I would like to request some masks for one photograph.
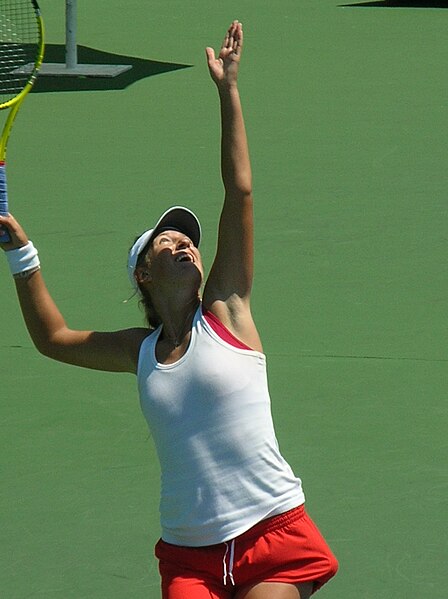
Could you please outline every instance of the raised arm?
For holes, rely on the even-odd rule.
[[[250,297],[253,279],[253,212],[252,177],[248,145],[238,85],[238,72],[243,46],[243,31],[241,23],[234,21],[228,29],[217,58],[212,48],[206,49],[209,72],[217,88],[220,104],[221,128],[221,172],[225,192],[224,203],[220,218],[216,256],[205,287],[203,300],[205,307],[213,312],[241,339],[256,349],[260,349],[261,345],[250,312]]]
[[[18,274],[14,277],[18,296],[23,316],[28,330],[34,344],[41,353],[56,360],[92,369],[121,372],[135,372],[139,345],[148,332],[144,329],[132,329],[108,333],[73,330],[69,328],[49,292],[39,269],[33,268]],[[27,248],[29,243],[27,236],[19,224],[12,216],[0,217],[0,223],[10,231],[11,242],[0,244],[6,252]]]

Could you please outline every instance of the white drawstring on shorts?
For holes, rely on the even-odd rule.
[[[223,559],[223,584],[226,585],[227,583],[227,578],[229,578],[233,586],[235,586],[234,578],[233,575],[234,555],[235,544],[235,540],[232,540],[230,544],[230,549],[229,564],[227,568],[227,556],[229,552],[229,545],[226,541],[224,544],[226,548],[225,553]]]

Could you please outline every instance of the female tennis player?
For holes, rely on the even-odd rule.
[[[201,229],[197,217],[185,207],[172,207],[135,241],[128,255],[128,274],[145,307],[148,326],[107,333],[69,329],[48,292],[41,273],[36,249],[13,216],[0,217],[0,223],[8,228],[12,242],[3,244],[15,281],[26,325],[38,350],[56,360],[100,370],[136,373],[142,408],[152,433],[161,465],[162,485],[160,506],[162,535],[154,550],[159,560],[163,599],[307,599],[336,573],[337,561],[305,509],[302,485],[280,453],[272,422],[265,361],[260,338],[251,315],[250,298],[253,275],[253,208],[251,168],[237,80],[243,44],[242,24],[235,20],[228,30],[217,58],[212,48],[206,48],[208,68],[219,95],[222,129],[222,175],[225,197],[220,220],[216,255],[203,288],[204,273],[199,248]]]

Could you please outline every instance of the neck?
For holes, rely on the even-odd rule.
[[[199,297],[190,298],[190,299],[181,306],[177,306],[175,310],[170,310],[169,305],[165,303],[159,312],[162,322],[162,332],[163,338],[175,348],[180,346],[191,329],[191,324],[195,313],[199,305],[200,301]]]

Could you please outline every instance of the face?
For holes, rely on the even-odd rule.
[[[164,231],[155,237],[147,256],[149,280],[153,281],[180,284],[193,283],[199,287],[202,283],[203,275],[203,267],[200,253],[188,236],[178,231]]]

